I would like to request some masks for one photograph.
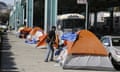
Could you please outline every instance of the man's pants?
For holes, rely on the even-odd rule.
[[[45,57],[46,62],[49,58],[50,53],[51,55],[50,61],[51,60],[53,60],[54,54],[54,49],[52,45],[53,44],[48,43],[47,46],[46,59]]]

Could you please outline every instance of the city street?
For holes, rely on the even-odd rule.
[[[2,50],[1,49],[2,55],[2,62],[1,67],[2,65],[1,71],[4,72],[102,72],[100,71],[105,72],[116,72],[113,70],[114,71],[108,70],[110,71],[106,71],[100,70],[102,71],[92,70],[65,70],[61,68],[63,67],[57,66],[54,65],[57,63],[53,62],[44,62],[44,58],[45,52],[46,49],[35,48],[35,45],[25,44],[24,39],[20,39],[16,37],[13,33],[8,33],[8,35],[4,35],[4,39],[3,44],[4,44]]]
[[[67,0],[69,1],[63,0],[0,0],[0,56],[1,54],[0,63],[0,72],[117,72],[120,68],[120,0]],[[48,49],[47,50],[45,46],[44,48],[39,47],[44,45],[48,45]],[[48,61],[49,57],[50,51],[52,52],[51,55],[50,61]],[[58,48],[54,51],[54,48]],[[45,60],[45,56],[46,54],[46,58]],[[54,60],[53,58],[54,55]]]

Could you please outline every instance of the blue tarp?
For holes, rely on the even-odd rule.
[[[32,40],[25,40],[25,43],[32,44],[36,44],[38,42],[34,39]]]
[[[61,38],[62,40],[66,40],[74,42],[76,40],[77,36],[78,35],[74,32],[70,32],[63,34]]]

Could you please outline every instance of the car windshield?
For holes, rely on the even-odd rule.
[[[63,21],[63,27],[66,28],[84,28],[84,19],[67,19]]]
[[[120,38],[112,38],[112,45],[115,46],[120,46]]]

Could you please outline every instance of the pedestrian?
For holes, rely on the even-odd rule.
[[[51,29],[48,33],[47,40],[46,39],[47,45],[47,51],[46,55],[45,62],[48,62],[49,57],[51,54],[50,61],[53,61],[54,55],[54,49],[53,44],[55,43],[56,35],[55,30],[56,32],[56,27],[54,26],[53,25]]]
[[[57,26],[57,33],[59,41],[58,46],[58,47],[55,53],[55,56],[58,56],[62,50],[62,49],[64,45],[64,40],[61,39],[61,38],[63,34],[62,26],[59,24]]]

